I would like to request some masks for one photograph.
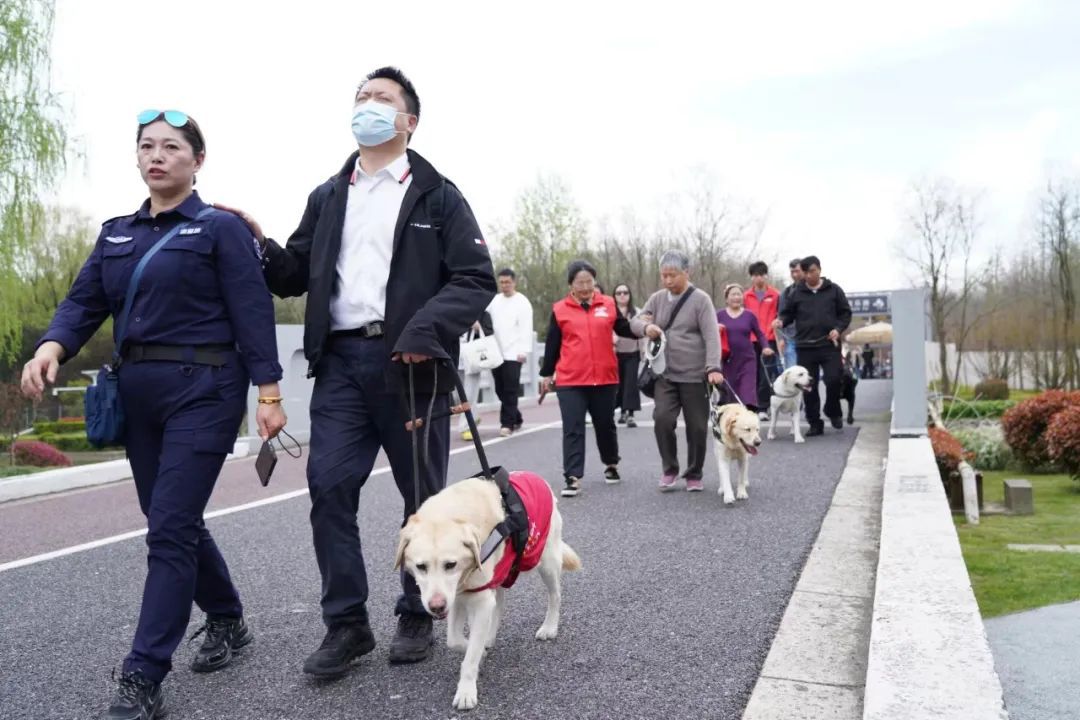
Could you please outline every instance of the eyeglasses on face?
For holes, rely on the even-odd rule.
[[[613,294],[618,295],[627,295],[627,297],[630,293],[626,290],[618,290]]]

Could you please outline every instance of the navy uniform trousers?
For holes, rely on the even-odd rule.
[[[232,451],[244,411],[249,377],[238,356],[223,368],[156,361],[122,364],[119,373],[119,388],[125,413],[126,447],[141,508],[148,520],[148,568],[138,625],[130,654],[124,660],[124,671],[140,670],[150,680],[161,681],[171,667],[171,657],[182,639],[190,618],[192,600],[207,614],[240,618],[243,609],[225,562],[204,523],[203,514],[227,453]]]
[[[332,336],[317,366],[310,411],[311,435],[307,472],[312,505],[310,514],[315,552],[322,579],[322,613],[327,626],[367,622],[368,583],[359,532],[358,517],[360,492],[371,472],[381,447],[385,451],[404,504],[403,523],[414,511],[414,491],[411,434],[405,429],[406,413],[399,393],[387,391],[385,376],[391,352],[382,337]],[[433,493],[445,486],[449,452],[449,417],[433,421],[429,433],[421,432],[417,440],[428,442],[428,462],[421,465],[422,487]],[[401,577],[403,592],[396,603],[395,614],[426,614],[414,579],[402,570]],[[436,395],[434,414],[449,409],[449,394]],[[431,395],[416,395],[417,414],[426,415]],[[430,364],[416,367],[417,375],[431,372]]]

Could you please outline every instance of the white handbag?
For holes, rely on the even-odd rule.
[[[461,347],[461,354],[463,369],[466,374],[473,374],[488,370],[492,370],[500,366],[503,362],[502,354],[495,337],[491,335],[485,335],[481,329],[468,335],[468,340]]]

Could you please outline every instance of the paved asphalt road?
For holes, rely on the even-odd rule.
[[[589,448],[588,476],[582,496],[561,501],[566,537],[582,557],[585,569],[565,576],[562,630],[555,642],[539,643],[532,638],[543,617],[543,589],[537,577],[525,576],[510,593],[510,606],[496,645],[481,666],[479,709],[457,714],[451,706],[461,656],[446,649],[442,623],[433,660],[417,666],[390,666],[386,661],[398,583],[391,565],[402,507],[389,474],[373,476],[364,492],[360,517],[372,590],[368,607],[379,646],[339,682],[319,684],[299,672],[304,658],[322,640],[318,576],[310,541],[306,495],[247,509],[208,520],[238,584],[257,640],[231,668],[210,676],[195,676],[187,667],[195,646],[180,646],[167,686],[171,718],[301,719],[420,718],[737,718],[742,712],[857,433],[858,425],[795,446],[788,437],[768,443],[752,464],[750,500],[732,509],[721,506],[711,450],[704,494],[657,492],[658,462],[650,429],[620,429],[623,484],[604,486],[594,446]],[[137,615],[145,566],[145,546],[139,537],[0,572],[0,718],[95,718],[103,711],[111,689],[109,674],[128,649]],[[0,506],[0,563],[138,528],[130,485],[126,484]],[[542,473],[554,485],[560,482],[560,430],[537,424],[534,430],[490,446],[493,462]],[[264,497],[247,460],[231,463],[211,506],[219,508]],[[888,407],[889,383],[867,380],[859,385],[861,415],[879,414]],[[281,464],[271,489],[280,492],[303,487],[301,462]],[[475,457],[462,452],[451,459],[451,478],[475,473]],[[527,409],[527,420],[546,422],[556,408]],[[192,630],[202,621],[196,610]]]

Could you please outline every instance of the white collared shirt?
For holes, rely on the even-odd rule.
[[[337,259],[335,288],[330,303],[331,330],[354,329],[369,322],[385,320],[385,298],[392,254],[394,233],[403,200],[412,178],[407,155],[403,154],[373,176],[362,171],[358,157],[349,189],[339,254]]]

